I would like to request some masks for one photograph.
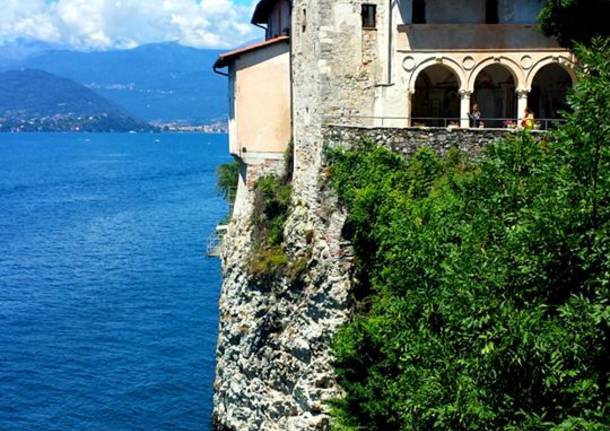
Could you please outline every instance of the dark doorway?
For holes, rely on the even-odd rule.
[[[572,78],[568,72],[561,66],[557,64],[551,64],[544,67],[538,71],[534,78],[531,91],[528,98],[528,104],[536,116],[539,120],[541,127],[545,128],[554,122],[545,120],[556,120],[561,118],[561,111],[568,110],[567,95],[573,84]]]
[[[443,65],[434,65],[427,68],[420,73],[416,81],[415,90],[412,101],[412,126],[445,127],[455,123],[459,123],[460,111],[459,81],[454,72],[449,68]]]
[[[473,97],[473,103],[477,103],[481,111],[482,121],[485,127],[502,128],[516,125],[517,113],[516,83],[512,73],[506,67],[499,64],[493,64],[484,68],[477,76],[475,83],[475,91]]]

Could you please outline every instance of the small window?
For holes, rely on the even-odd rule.
[[[306,8],[303,8],[301,12],[301,18],[302,28],[302,32],[305,32],[307,27],[307,12]]]
[[[488,24],[498,24],[499,22],[498,4],[498,0],[487,0],[486,3],[486,12],[485,10],[486,21],[484,21]]]
[[[376,28],[376,5],[370,4],[362,4],[362,26],[369,29]]]
[[[412,24],[426,24],[426,4],[425,0],[413,0],[412,11]]]

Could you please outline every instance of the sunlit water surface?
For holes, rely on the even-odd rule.
[[[204,258],[204,240],[226,212],[226,206],[215,190],[215,168],[228,160],[226,136],[177,134],[147,135],[107,134],[0,134],[0,431],[72,430],[85,431],[160,430],[209,430],[220,280],[219,261]]]

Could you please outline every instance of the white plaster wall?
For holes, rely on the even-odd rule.
[[[239,147],[237,139],[236,117],[235,106],[235,79],[236,77],[234,64],[230,64],[228,70],[228,100],[229,106],[228,125],[229,151],[231,155],[239,155]]]
[[[234,140],[230,141],[232,153],[243,158],[253,153],[283,153],[291,138],[291,118],[289,44],[285,42],[281,42],[243,55],[235,61],[234,107],[235,115]]]

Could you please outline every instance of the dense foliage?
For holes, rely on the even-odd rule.
[[[567,116],[567,123],[542,142],[526,132],[488,147],[475,162],[455,152],[441,158],[425,148],[408,161],[384,149],[366,143],[350,151],[330,151],[332,182],[350,213],[345,232],[353,242],[358,259],[357,270],[361,282],[358,312],[337,336],[335,344],[337,375],[346,395],[335,403],[336,430],[396,431],[401,430],[562,430],[610,430],[610,302],[610,49],[608,43],[596,42],[596,50],[577,49],[584,66],[570,103],[574,111]]]
[[[250,263],[250,273],[258,278],[264,278],[276,275],[283,271],[288,266],[288,259],[282,246],[284,226],[288,215],[292,187],[285,177],[279,177],[275,175],[267,175],[257,180],[254,191],[254,206],[252,222],[253,226],[253,239],[254,245]]]
[[[556,37],[563,46],[572,46],[573,42],[588,43],[596,36],[606,36],[610,35],[610,27],[608,24],[608,17],[610,17],[610,0],[548,0],[545,6],[539,16],[539,20],[545,33]]]

